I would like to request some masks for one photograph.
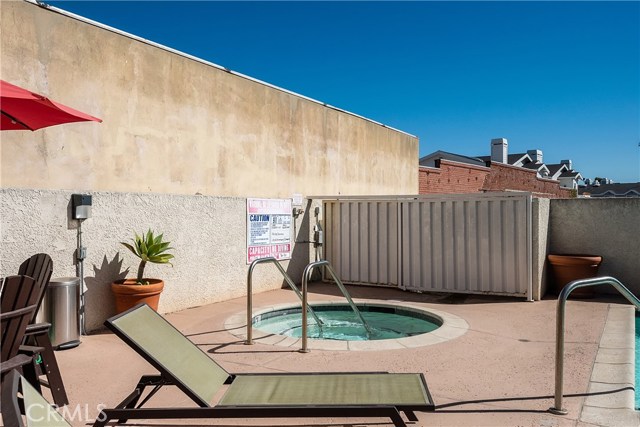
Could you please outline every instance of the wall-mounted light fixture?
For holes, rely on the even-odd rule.
[[[90,218],[91,215],[92,197],[91,195],[83,194],[72,194],[72,218],[78,220],[84,220]]]

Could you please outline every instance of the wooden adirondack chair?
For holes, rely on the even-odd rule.
[[[37,292],[34,278],[24,276],[11,276],[4,279],[2,302],[0,309],[0,379],[3,379],[5,374],[14,369],[20,369],[27,374],[33,374],[32,357],[24,354],[19,354],[19,349],[24,339],[26,328],[36,309]]]
[[[68,405],[68,399],[62,378],[49,335],[50,323],[36,323],[37,312],[43,301],[46,289],[52,276],[53,264],[51,257],[43,252],[34,255],[22,263],[19,269],[19,274],[31,276],[35,279],[38,293],[37,308],[26,330],[24,343],[20,350],[24,354],[33,356],[34,370],[39,380],[40,375],[46,375],[46,382],[40,381],[40,383],[50,388],[54,403],[59,406]],[[26,375],[32,384],[35,380]],[[36,362],[38,354],[40,358],[40,363]]]
[[[39,308],[44,298],[46,289],[52,275],[53,267],[53,263],[51,258],[48,254],[40,253],[32,256],[22,263],[19,268],[18,275],[26,275],[34,278],[37,288],[38,296],[36,304],[38,308]],[[30,323],[32,324],[36,322],[37,309],[35,314],[34,313]]]

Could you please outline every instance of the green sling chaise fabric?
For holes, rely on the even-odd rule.
[[[103,427],[110,419],[124,423],[130,419],[243,418],[339,417],[389,417],[396,426],[407,426],[400,413],[404,413],[409,420],[418,421],[413,411],[433,411],[434,405],[423,374],[361,373],[230,374],[156,312],[143,303],[106,321],[105,325],[159,371],[159,375],[143,376],[132,393],[113,409],[104,409],[99,415],[93,427]],[[159,388],[166,385],[176,386],[200,407],[194,408],[158,408],[142,407]],[[209,406],[212,399],[223,387],[227,388],[216,406]],[[142,399],[146,387],[152,387],[151,391]]]
[[[5,427],[72,427],[45,399],[30,383],[15,370],[8,373],[2,385],[2,418]],[[22,400],[22,407],[23,411],[21,409],[20,400]],[[24,416],[20,413],[24,412]]]

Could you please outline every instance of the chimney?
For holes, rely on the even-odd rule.
[[[498,162],[506,164],[508,163],[508,143],[506,138],[496,138],[491,140],[491,162]]]
[[[561,162],[559,163],[566,165],[569,170],[572,170],[572,161],[570,160],[561,160]]]
[[[531,158],[534,163],[543,163],[543,154],[541,150],[537,149],[532,149],[534,150],[528,150],[527,153]]]

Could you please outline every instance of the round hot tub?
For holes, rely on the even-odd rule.
[[[383,303],[373,300],[362,300],[356,305],[370,327],[371,333],[367,332],[349,305],[341,301],[313,302],[312,307],[324,325],[319,328],[314,318],[309,312],[307,318],[308,330],[308,345],[309,349],[357,351],[405,349],[431,345],[451,340],[461,336],[469,329],[465,320],[453,314],[435,309],[425,307],[421,304],[391,301]],[[252,326],[253,343],[293,348],[301,346],[302,323],[301,318],[302,313],[300,303],[257,308],[253,311]],[[246,312],[239,312],[225,320],[226,331],[246,341],[247,335]]]
[[[347,304],[332,304],[320,305],[316,304],[311,307],[322,323],[318,324],[313,316],[308,315],[308,322],[307,337],[315,339],[356,341],[394,339],[414,336],[434,331],[442,325],[442,319],[430,313],[384,305],[361,305],[357,306],[369,329],[367,329],[351,307]],[[301,307],[291,307],[267,312],[253,317],[253,327],[265,332],[297,338],[302,337],[302,312]]]

